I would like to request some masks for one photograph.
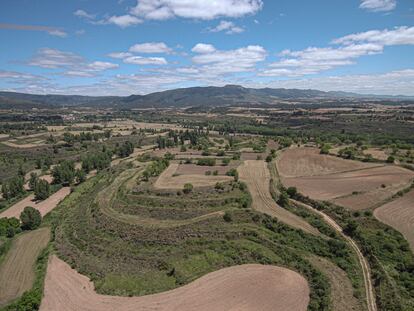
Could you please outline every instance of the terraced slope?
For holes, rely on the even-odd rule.
[[[57,310],[74,311],[90,311],[94,310],[107,311],[117,310],[122,311],[143,310],[164,311],[171,310],[190,311],[194,310],[205,311],[235,310],[242,311],[246,310],[277,311],[305,311],[309,302],[309,289],[306,280],[297,273],[282,267],[257,265],[244,265],[227,268],[208,274],[185,286],[167,292],[141,297],[121,297],[100,295],[95,292],[93,284],[88,278],[78,273],[63,261],[54,256],[49,261],[45,285],[44,297],[40,309],[42,311],[53,311]]]

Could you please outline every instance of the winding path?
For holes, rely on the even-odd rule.
[[[328,224],[344,238],[355,252],[358,258],[363,272],[364,282],[366,293],[368,311],[377,311],[376,301],[375,298],[375,294],[371,279],[371,274],[370,270],[369,265],[358,246],[354,240],[348,236],[344,234],[342,227],[337,224],[331,217],[321,211],[317,210],[310,206],[301,202],[294,200],[290,200],[293,202],[310,210],[315,213],[319,214],[327,224]]]

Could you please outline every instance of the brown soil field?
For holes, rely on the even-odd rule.
[[[411,190],[410,192],[401,197],[378,208],[374,211],[374,215],[377,219],[386,224],[392,227],[402,233],[409,243],[412,250],[414,253],[414,190]]]
[[[319,149],[315,148],[291,148],[283,151],[277,162],[279,174],[283,177],[295,177],[310,176],[330,174],[340,172],[349,171],[372,167],[378,166],[378,164],[371,164],[359,162],[357,161],[347,160],[327,155],[321,155]]]
[[[154,184],[154,187],[158,189],[183,189],[184,184],[191,183],[195,187],[199,187],[214,186],[218,182],[225,182],[233,180],[233,177],[227,176],[212,176],[214,175],[207,176],[203,174],[189,174],[183,175],[173,176],[176,172],[179,166],[179,163],[171,163],[169,167],[160,175]]]
[[[246,160],[257,160],[258,156],[262,158],[263,159],[265,159],[267,155],[266,153],[260,153],[248,152],[245,152],[241,153],[241,160],[245,161]]]
[[[309,302],[309,289],[306,280],[300,275],[290,270],[279,267],[258,265],[254,264],[230,267],[210,273],[191,283],[182,287],[162,293],[139,297],[121,297],[100,295],[95,292],[93,284],[88,278],[78,273],[67,264],[55,256],[52,256],[49,261],[45,283],[44,296],[40,307],[40,311],[91,311],[95,310],[106,311],[112,310],[125,311],[133,310],[174,311],[219,311],[223,310],[244,311],[287,311],[305,311]]]
[[[30,206],[39,210],[43,217],[56,207],[66,196],[70,194],[70,187],[63,187],[58,191],[51,195],[50,197],[43,201],[37,202],[34,201],[34,194],[30,195],[12,206],[0,214],[0,219],[5,217],[9,218],[13,217],[18,218],[26,206]]]
[[[179,165],[175,173],[181,175],[186,175],[197,174],[204,175],[208,170],[212,173],[217,170],[219,175],[225,175],[230,169],[237,168],[238,165],[233,162],[227,166],[222,166],[218,165],[214,166],[201,166],[194,164],[179,164]]]
[[[253,199],[252,206],[253,208],[261,212],[277,218],[281,221],[293,227],[304,230],[309,233],[317,235],[319,234],[318,230],[314,228],[308,223],[299,217],[291,213],[285,209],[277,205],[270,193],[270,173],[265,162],[258,160],[251,160],[243,162],[245,163],[238,168],[240,179],[246,183]]]
[[[360,302],[354,297],[352,284],[345,271],[344,271],[330,261],[324,258],[315,256],[309,259],[312,265],[318,269],[328,277],[331,288],[331,299],[333,310],[338,311],[362,311],[363,309]]]
[[[0,296],[0,307],[9,303],[13,300],[21,296],[25,291],[30,290],[33,284],[35,276],[34,267],[36,260],[40,253],[47,245],[50,239],[50,228],[42,228],[34,231],[25,233],[16,238],[13,242],[11,248],[6,255],[0,267]]]
[[[295,186],[303,194],[317,200],[322,200],[329,201],[353,210],[358,210],[374,208],[400,190],[406,187],[414,177],[414,172],[397,166],[387,165],[368,164],[355,161],[345,160],[330,156],[326,156],[316,153],[316,149],[292,148],[282,153],[277,163],[278,170],[281,174],[282,183],[287,187]]]

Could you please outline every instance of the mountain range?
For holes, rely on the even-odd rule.
[[[175,89],[143,95],[117,96],[91,96],[69,95],[41,95],[10,92],[0,92],[0,108],[6,109],[19,108],[23,109],[36,108],[86,107],[121,108],[125,109],[154,107],[155,108],[179,107],[209,106],[213,107],[237,105],[239,106],[252,105],[270,105],[279,103],[281,101],[293,101],[315,103],[328,100],[390,100],[397,101],[401,100],[408,101],[414,100],[414,97],[400,96],[394,96],[364,95],[346,92],[327,92],[310,89],[306,90],[301,89],[267,88],[256,89],[252,88],[247,88],[236,85],[227,85],[222,87],[195,87]]]

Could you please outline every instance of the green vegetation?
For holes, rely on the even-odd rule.
[[[12,179],[5,181],[2,185],[2,189],[1,187],[3,197],[4,199],[9,200],[20,196],[25,193],[24,188],[24,178],[21,176],[17,176],[13,178],[10,178]]]
[[[40,179],[35,183],[34,190],[35,200],[43,200],[47,199],[50,195],[51,191],[50,186],[48,182],[42,179]]]
[[[55,184],[59,184],[67,186],[73,183],[75,179],[76,173],[75,169],[75,165],[73,161],[69,161],[65,160],[66,161],[63,161],[52,169],[53,183]]]
[[[40,225],[42,221],[42,217],[40,213],[37,209],[28,206],[27,208],[26,206],[20,216],[20,220],[22,224],[21,226],[23,230],[32,230],[37,229]]]

